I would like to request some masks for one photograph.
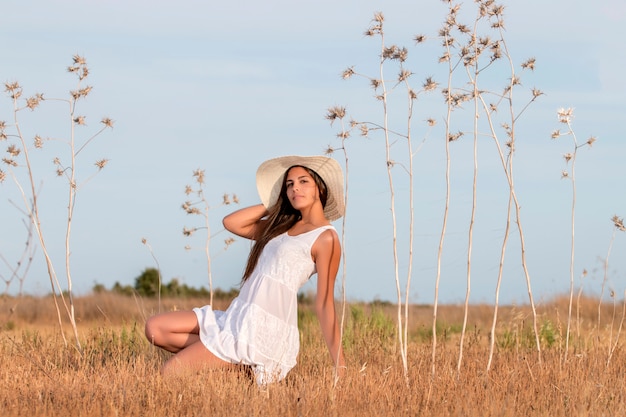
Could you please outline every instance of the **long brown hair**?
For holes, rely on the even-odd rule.
[[[313,179],[317,186],[321,203],[324,208],[328,198],[328,192],[327,187],[322,178],[313,170],[300,165],[295,165],[288,168],[283,175],[281,190],[276,203],[268,209],[268,214],[263,222],[259,224],[255,238],[255,242],[250,252],[245,270],[242,279],[242,284],[248,279],[254,270],[257,264],[262,251],[269,241],[278,236],[288,231],[301,217],[301,212],[293,208],[286,195],[286,181],[288,172],[295,167],[300,167],[306,170]]]

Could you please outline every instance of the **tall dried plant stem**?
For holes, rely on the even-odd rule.
[[[158,308],[158,313],[162,312],[161,311],[161,298],[162,280],[161,269],[157,258],[155,255],[152,247],[146,238],[142,238],[142,242],[148,249],[152,257],[155,262],[157,268],[158,284],[157,292]]]
[[[329,113],[326,118],[332,121],[338,118],[341,123],[341,133],[338,135],[341,140],[341,148],[344,158],[345,173],[344,186],[344,213],[347,213],[349,190],[349,159],[345,143],[349,135],[344,123],[345,108],[339,108],[329,109]],[[342,232],[341,236],[342,258],[341,303],[340,340],[343,340],[345,324],[347,304],[346,291],[347,270],[346,251],[345,245],[346,241],[346,214],[342,218]],[[339,380],[339,375],[338,364],[335,362],[334,375],[334,388]],[[329,146],[327,153],[330,154],[336,150]],[[339,349],[342,349],[342,344],[340,344]],[[340,352],[337,352],[337,358],[338,356]]]
[[[75,117],[75,111],[76,99],[69,100],[69,114],[71,123],[70,132],[70,151],[71,163],[69,171],[67,218],[65,241],[65,262],[68,294],[70,311],[69,316],[70,321],[79,350],[80,344],[78,336],[75,315],[75,310],[73,296],[70,257],[71,252],[70,247],[72,221],[78,187],[76,181],[76,156],[77,154],[75,144],[75,124],[73,121]]]
[[[576,162],[578,149],[582,146],[591,146],[596,139],[592,137],[582,145],[578,144],[576,135],[571,125],[573,109],[558,109],[558,115],[559,121],[567,126],[567,131],[564,135],[557,130],[552,136],[553,139],[567,135],[572,138],[573,146],[573,152],[563,155],[567,165],[571,162],[571,167],[570,172],[564,171],[563,176],[571,181],[572,190],[571,213],[571,223],[570,227],[571,231],[570,242],[570,262],[569,266],[570,284],[568,312],[567,328],[566,333],[566,346],[563,360],[567,361],[569,350],[569,342],[571,331],[571,325],[573,308],[574,290],[574,273],[575,251],[575,228],[577,195],[576,178]]]
[[[405,350],[404,355],[408,360],[408,343],[409,337],[408,333],[409,317],[410,290],[413,262],[414,227],[414,178],[413,163],[414,153],[412,144],[411,127],[412,120],[414,99],[410,88],[407,83],[408,95],[407,94],[408,102],[407,131],[407,150],[409,161],[408,175],[409,177],[409,230],[408,253],[408,261],[407,276],[405,288],[404,315],[404,346]]]
[[[441,268],[444,244],[447,227],[449,212],[451,188],[450,181],[451,155],[450,157],[450,140],[451,134],[450,125],[453,108],[452,99],[452,81],[454,70],[453,65],[448,57],[448,68],[447,87],[445,91],[446,105],[446,113],[444,139],[445,143],[445,156],[446,160],[445,169],[445,181],[446,185],[445,196],[444,209],[437,253],[437,260],[433,306],[432,335],[431,368],[431,377],[434,378],[436,373],[437,330],[437,320],[439,297],[439,288],[441,277]],[[447,31],[445,31],[444,41],[447,56],[450,57],[450,45]]]
[[[408,365],[406,340],[404,339],[402,307],[402,295],[399,274],[399,267],[397,237],[397,223],[395,203],[395,190],[393,180],[392,168],[395,164],[391,156],[391,150],[390,133],[388,117],[388,93],[384,77],[384,51],[385,47],[384,34],[381,29],[381,58],[379,66],[380,81],[382,92],[380,97],[383,107],[383,127],[385,142],[385,151],[386,165],[390,194],[390,203],[392,223],[392,231],[393,235],[392,242],[394,269],[394,273],[397,296],[397,307],[398,337],[399,346],[405,378],[408,383]]]
[[[206,230],[206,237],[205,241],[204,248],[205,257],[207,261],[207,274],[209,286],[209,290],[210,294],[209,297],[210,305],[213,305],[214,292],[212,274],[212,259],[210,253],[211,230],[209,218],[209,211],[210,207],[206,198],[202,187],[203,183],[200,182],[198,194],[201,198],[204,208],[202,215],[204,220],[204,226]]]
[[[541,349],[537,324],[537,315],[531,288],[530,279],[525,256],[525,247],[524,234],[521,226],[520,211],[520,206],[516,196],[513,178],[512,154],[515,146],[513,128],[511,126],[509,147],[510,152],[507,158],[504,153],[499,141],[493,121],[491,117],[487,117],[487,122],[489,126],[491,136],[494,140],[502,165],[509,188],[509,200],[507,208],[507,216],[505,232],[501,249],[500,261],[496,289],[496,299],[491,331],[490,350],[487,368],[489,370],[492,362],[495,340],[495,330],[499,305],[499,293],[502,277],[506,248],[509,237],[513,206],[515,207],[516,221],[520,238],[521,250],[521,258],[526,280],[530,303],[533,316],[533,325],[539,361],[541,364]],[[483,96],[479,96],[481,103],[486,114],[490,114],[490,108],[484,100]],[[513,125],[514,127],[515,118],[513,118]]]
[[[576,185],[576,159],[578,147],[576,136],[568,120],[567,124],[574,144],[574,149],[571,158],[571,171],[570,176],[572,188],[571,215],[571,232],[570,263],[569,267],[570,277],[570,285],[568,309],[568,314],[566,334],[566,345],[564,355],[564,361],[566,362],[568,357],[572,315],[574,292],[574,272],[575,250],[575,213],[577,192]]]
[[[469,304],[471,289],[471,267],[473,240],[473,234],[475,221],[477,202],[477,189],[478,167],[478,127],[479,105],[478,96],[479,94],[477,81],[478,75],[478,68],[475,66],[474,76],[472,81],[474,102],[473,151],[473,171],[472,194],[472,203],[468,234],[467,266],[466,281],[466,292],[464,304],[464,312],[461,335],[459,345],[459,354],[457,364],[457,375],[460,373],[463,355],[464,345],[469,309]]]
[[[608,281],[608,276],[609,260],[614,242],[618,230],[619,229],[615,228],[612,235],[607,252],[607,254],[603,264],[603,271],[604,275],[601,287],[601,292],[599,297],[598,310],[597,329],[599,334],[601,323],[601,315],[602,301],[604,294],[605,288]]]
[[[523,231],[521,217],[521,206],[518,200],[514,185],[514,174],[513,155],[515,148],[516,131],[515,130],[517,119],[522,115],[523,111],[516,115],[513,106],[513,93],[514,87],[518,81],[515,72],[515,68],[509,52],[507,44],[504,40],[503,33],[503,28],[499,25],[500,36],[504,53],[509,64],[511,76],[510,84],[507,89],[506,94],[509,107],[509,111],[511,123],[509,131],[511,153],[508,162],[507,178],[514,204],[515,212],[515,219],[517,226],[520,243],[521,258],[521,262],[524,273],[530,305],[533,317],[533,326],[539,364],[542,364],[541,348],[538,327],[538,319],[532,289],[530,275],[526,258],[526,250],[525,235]],[[535,100],[537,96],[533,95],[531,102]]]
[[[17,103],[14,101],[15,109],[14,113],[15,119],[15,125],[17,129],[19,139],[22,145],[26,164],[32,201],[32,207],[29,202],[26,193],[18,179],[13,174],[12,177],[21,194],[25,207],[31,207],[27,209],[29,218],[34,226],[38,241],[43,253],[51,286],[56,313],[61,335],[65,345],[67,346],[67,340],[64,333],[60,306],[57,297],[57,290],[67,313],[69,314],[69,310],[65,301],[62,290],[55,271],[52,260],[48,251],[42,231],[36,190],[35,189],[33,173],[30,160],[29,152],[19,126],[17,118]]]
[[[619,339],[624,322],[626,318],[626,291],[624,291],[624,298],[622,311],[622,315],[616,336],[613,344],[609,343],[610,347],[606,364],[607,368],[618,345]]]

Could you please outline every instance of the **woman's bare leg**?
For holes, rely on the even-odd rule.
[[[199,341],[199,328],[196,314],[192,311],[175,311],[156,315],[148,319],[145,326],[145,333],[148,340],[153,344],[173,353],[176,353],[189,346]]]
[[[210,352],[199,339],[199,328],[197,317],[193,311],[176,311],[155,315],[147,320],[145,328],[145,335],[151,343],[175,354],[163,366],[161,371],[164,376],[169,375],[185,370],[192,370],[206,367],[219,368],[233,365],[220,359]]]
[[[167,360],[161,369],[162,375],[167,376],[175,374],[183,371],[196,370],[204,368],[226,368],[236,366],[228,362],[224,361],[217,357],[207,349],[200,340],[189,345]]]

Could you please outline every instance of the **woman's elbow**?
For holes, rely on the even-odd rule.
[[[231,215],[226,215],[222,220],[222,224],[226,230],[231,231],[232,225],[232,220]]]
[[[334,311],[334,304],[325,300],[318,300],[315,304],[314,308],[317,317],[321,320],[328,317],[333,315]]]

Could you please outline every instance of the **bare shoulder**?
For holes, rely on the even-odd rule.
[[[313,253],[326,252],[332,253],[341,250],[339,238],[337,233],[334,228],[332,229],[328,229],[322,232],[317,239],[314,244],[312,248]]]

